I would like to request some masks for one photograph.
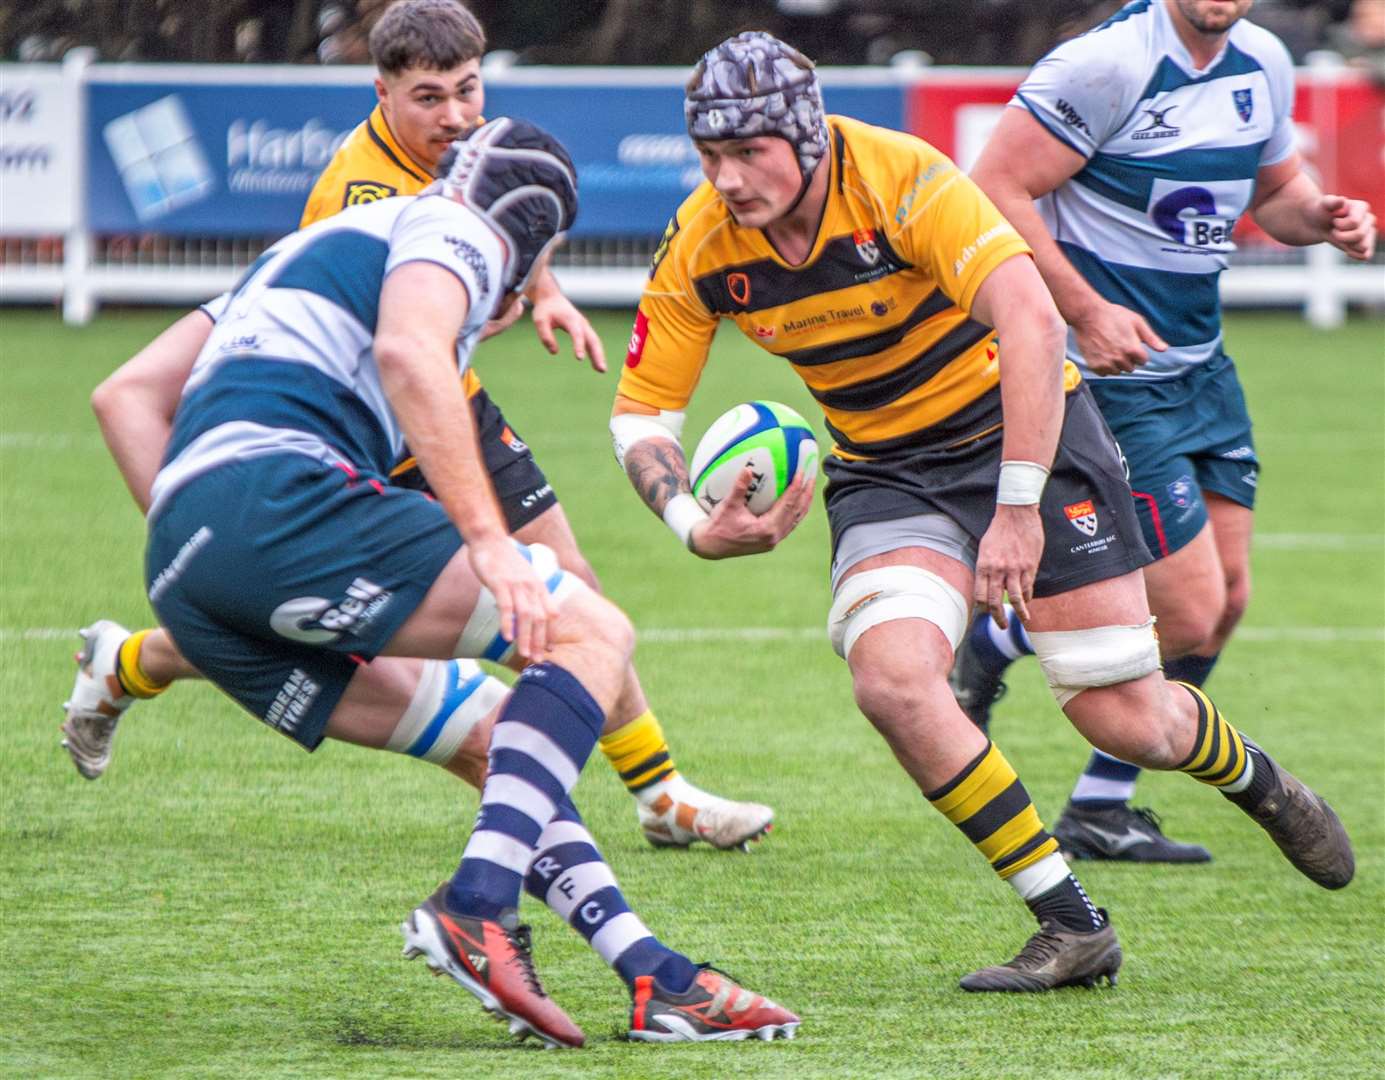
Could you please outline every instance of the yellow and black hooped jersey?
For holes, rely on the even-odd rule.
[[[399,195],[416,195],[433,181],[429,170],[413,160],[395,139],[378,104],[368,117],[348,136],[316,181],[309,195],[300,223],[302,228],[335,214],[347,207]],[[480,379],[469,366],[463,375],[464,389],[469,398],[481,388]]]
[[[806,261],[788,265],[759,229],[739,228],[709,183],[701,184],[680,207],[660,243],[641,302],[618,392],[657,409],[683,410],[700,378],[719,319],[729,318],[760,347],[791,364],[822,407],[838,454],[851,459],[966,441],[999,423],[998,348],[994,331],[969,317],[970,306],[981,283],[1002,261],[1031,250],[987,198],[948,158],[917,137],[831,115],[830,187],[818,236]],[[1075,367],[1065,364],[1064,379],[1069,390],[1080,380]]]

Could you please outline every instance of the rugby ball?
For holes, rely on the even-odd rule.
[[[692,491],[699,504],[709,512],[730,493],[741,470],[749,465],[754,473],[746,506],[756,515],[765,513],[784,492],[801,468],[808,476],[816,476],[819,457],[818,445],[808,424],[795,410],[773,401],[752,401],[735,406],[717,419],[704,434],[695,451],[690,468]]]

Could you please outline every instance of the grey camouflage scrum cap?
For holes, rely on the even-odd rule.
[[[704,54],[687,85],[684,108],[689,135],[696,140],[715,140],[775,135],[786,139],[795,150],[805,185],[827,151],[827,136],[821,92],[813,62],[795,49],[764,31],[750,31],[728,39]]]

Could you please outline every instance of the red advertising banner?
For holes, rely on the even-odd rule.
[[[1299,149],[1326,190],[1369,200],[1378,218],[1385,220],[1385,88],[1375,85],[1363,72],[1298,69],[1295,112]],[[999,116],[1025,74],[1023,69],[937,69],[922,76],[907,92],[905,115],[907,129],[954,158],[964,169],[973,164]],[[1252,244],[1274,244],[1246,215],[1237,228],[1238,240]]]

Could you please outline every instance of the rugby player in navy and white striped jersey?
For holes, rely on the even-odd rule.
[[[1275,239],[1294,246],[1328,242],[1356,260],[1370,259],[1375,239],[1375,220],[1365,202],[1323,192],[1305,170],[1293,138],[1293,61],[1276,36],[1244,19],[1252,0],[1136,0],[1091,31],[1051,51],[1027,76],[974,169],[974,178],[1032,246],[1039,267],[1069,326],[1067,355],[1080,367],[1126,458],[1135,505],[1154,562],[1144,573],[1168,676],[1201,687],[1246,608],[1250,595],[1249,550],[1259,465],[1244,396],[1223,340],[1218,290],[1238,219],[1247,212]],[[1084,857],[1163,862],[1206,861],[1207,850],[1164,837],[1155,815],[1129,807],[1139,768],[1096,750],[1054,832],[1068,853]],[[954,670],[954,690],[972,718],[985,726],[1009,661],[1033,650],[1018,620],[1004,630],[984,615],[976,622]],[[1075,530],[1074,546],[1090,539]]]
[[[152,495],[146,568],[151,602],[185,658],[247,710],[310,751],[326,737],[423,756],[485,783],[478,817],[457,873],[412,913],[403,926],[407,955],[423,955],[521,1032],[553,1045],[581,1046],[583,1033],[544,992],[533,970],[528,936],[515,911],[524,885],[578,929],[627,982],[643,1014],[652,999],[671,1012],[704,1004],[699,967],[661,944],[628,908],[568,797],[620,691],[634,636],[621,612],[559,566],[550,550],[510,539],[481,456],[459,376],[490,318],[511,303],[576,216],[576,177],[565,151],[546,132],[502,118],[460,141],[437,189],[417,198],[393,198],[353,208],[272,246],[233,291],[188,379]],[[631,1035],[658,1039],[792,1035],[798,1018],[726,979],[721,1030],[673,1022],[652,1032],[638,1014]],[[472,656],[522,665],[521,676],[491,726],[492,698]],[[407,441],[437,498],[386,483]]]

